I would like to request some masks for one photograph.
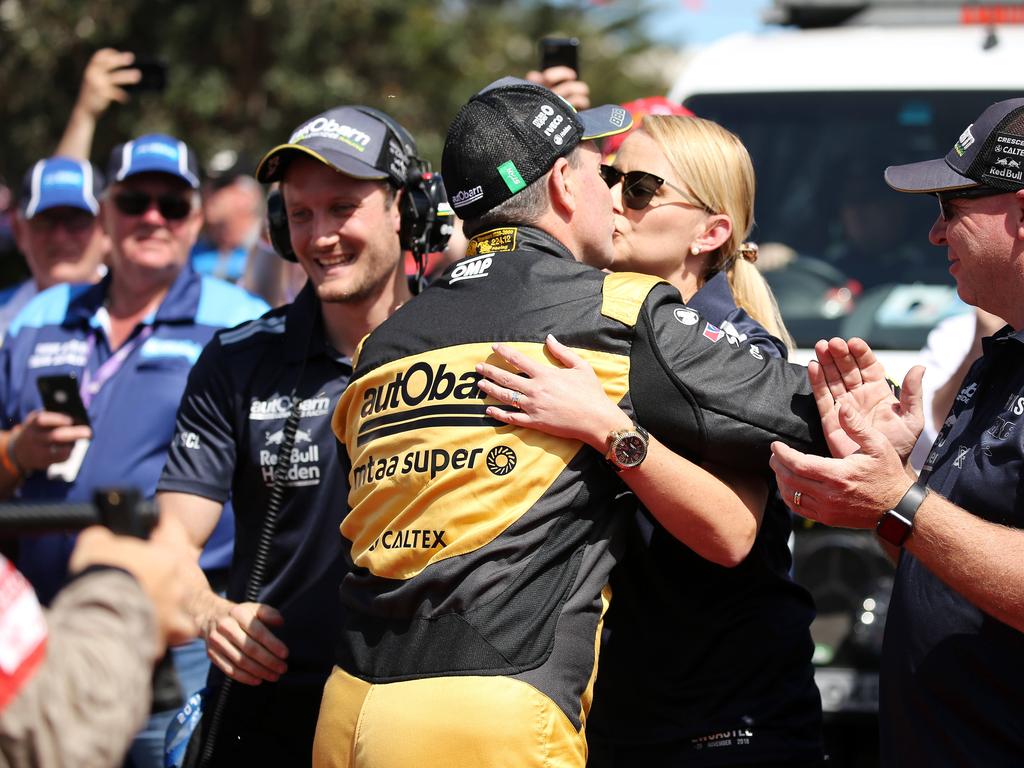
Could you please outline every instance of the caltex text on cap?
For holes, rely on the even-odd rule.
[[[490,84],[474,96],[461,109],[448,130],[442,158],[442,174],[455,212],[464,220],[479,217],[513,196],[548,172],[558,158],[566,155],[582,141],[602,138],[627,131],[633,123],[628,111],[617,105],[607,105],[578,112],[566,101],[548,89],[517,78],[507,77]]]

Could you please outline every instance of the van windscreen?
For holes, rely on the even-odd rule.
[[[699,116],[714,120],[739,135],[751,154],[757,177],[754,240],[762,247],[758,263],[775,292],[789,330],[802,348],[833,335],[861,336],[877,349],[917,349],[924,345],[928,332],[938,320],[965,308],[957,301],[944,250],[929,244],[927,235],[939,209],[933,196],[901,194],[890,189],[882,179],[885,167],[944,156],[970,121],[993,102],[1019,95],[1006,92],[840,92],[707,94],[690,97],[684,103]]]

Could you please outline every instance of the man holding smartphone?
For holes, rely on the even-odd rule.
[[[101,194],[99,220],[111,241],[110,272],[96,285],[58,285],[40,294],[14,319],[0,353],[0,405],[5,431],[0,432],[0,498],[78,502],[90,500],[95,488],[130,486],[152,497],[174,433],[174,417],[190,368],[215,331],[260,315],[267,304],[226,283],[194,274],[187,259],[200,227],[198,164],[194,154],[182,140],[153,133],[114,148],[108,172],[110,186]],[[17,565],[47,604],[66,578],[68,557],[74,542],[71,535],[51,535],[21,540]],[[231,557],[232,525],[228,515],[201,561],[211,579],[222,583]],[[173,650],[180,677],[186,660],[194,673],[182,683],[188,694],[203,684],[207,664],[201,643]],[[150,743],[140,751],[133,747],[133,760],[137,766],[162,766],[163,732],[173,713],[169,711],[151,725]],[[53,376],[70,378],[57,379],[53,404],[69,413],[43,410],[38,381]],[[76,425],[70,414],[79,398],[92,426]]]

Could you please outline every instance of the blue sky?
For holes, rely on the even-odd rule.
[[[679,45],[684,44],[694,45],[705,44],[732,32],[751,31],[762,27],[761,16],[764,9],[771,5],[771,0],[653,0],[652,5],[656,8],[650,17],[650,33],[660,42]]]

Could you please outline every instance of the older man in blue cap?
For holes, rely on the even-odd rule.
[[[100,198],[99,218],[111,244],[109,275],[96,285],[58,285],[41,293],[14,319],[0,354],[0,397],[5,430],[0,433],[0,496],[43,501],[89,502],[94,489],[115,486],[137,488],[145,497],[153,496],[174,433],[175,413],[192,365],[216,330],[253,318],[268,309],[263,302],[226,283],[194,274],[187,259],[200,228],[198,163],[184,141],[155,133],[127,142],[113,151],[108,172],[109,185]],[[49,535],[20,541],[19,567],[46,603],[65,580],[73,536]],[[38,384],[45,377],[70,377],[86,411],[88,425],[68,414],[43,409]],[[231,557],[232,517],[225,515],[201,562],[212,583],[223,583]],[[201,642],[173,651],[184,689],[202,687],[208,665]],[[132,751],[136,765],[162,766],[163,734],[172,713],[168,712],[152,723],[147,746]],[[191,674],[181,675],[187,658]]]
[[[103,175],[89,162],[65,157],[52,157],[37,161],[25,175],[18,207],[13,218],[13,231],[18,248],[24,256],[31,275],[29,279],[0,293],[0,336],[4,333],[12,320],[39,292],[59,283],[79,283],[96,282],[102,275],[104,258],[109,248],[109,241],[98,222],[99,194],[103,186]]]

